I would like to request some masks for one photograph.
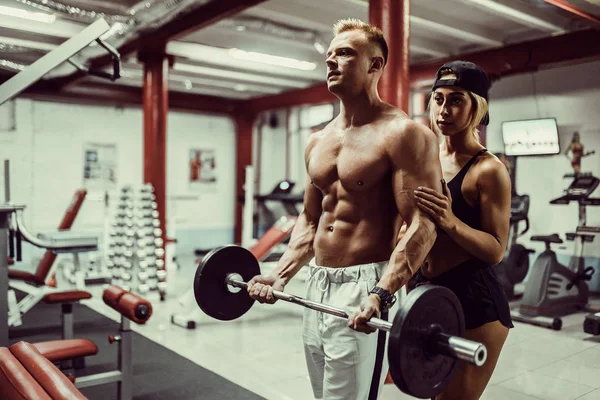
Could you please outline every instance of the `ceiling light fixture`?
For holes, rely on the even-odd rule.
[[[0,14],[34,21],[46,23],[50,24],[55,22],[56,16],[52,14],[49,14],[37,12],[31,12],[26,10],[9,7],[4,6],[0,6]]]
[[[326,50],[326,45],[325,41],[321,35],[317,32],[315,31],[313,34],[313,45],[316,50],[322,55],[325,54]]]
[[[316,50],[321,54],[325,54],[325,48],[319,39],[315,39],[314,44],[313,44]]]
[[[315,70],[317,66],[315,63],[277,56],[254,52],[248,52],[234,48],[229,51],[230,56],[237,59],[279,66],[289,68],[307,71]]]

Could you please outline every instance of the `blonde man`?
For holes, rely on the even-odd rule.
[[[334,26],[335,36],[327,51],[327,84],[329,90],[341,100],[340,114],[322,130],[310,135],[305,152],[307,174],[304,208],[293,230],[289,244],[272,275],[255,277],[249,281],[248,290],[251,296],[261,302],[274,303],[272,289],[283,290],[288,282],[308,262],[309,276],[306,285],[306,298],[346,309],[354,313],[348,321],[327,314],[305,309],[303,337],[308,368],[315,397],[330,400],[369,400],[377,398],[388,369],[385,352],[387,336],[384,332],[365,334],[375,332],[364,323],[373,316],[391,317],[395,310],[396,294],[421,265],[436,239],[435,223],[415,203],[413,192],[422,185],[441,191],[441,169],[438,157],[438,143],[434,133],[379,97],[377,85],[386,64],[388,49],[380,29],[354,19],[341,21]],[[407,226],[406,233],[399,241],[399,228],[405,221]]]

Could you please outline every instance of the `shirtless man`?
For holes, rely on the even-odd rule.
[[[271,275],[258,275],[248,282],[249,295],[261,302],[274,303],[273,289],[282,290],[297,272],[309,262],[305,298],[339,307],[357,314],[348,321],[309,309],[304,310],[303,336],[306,359],[315,398],[364,400],[377,398],[387,372],[386,334],[367,335],[358,331],[373,332],[364,323],[368,314],[385,318],[388,311],[393,314],[396,293],[421,265],[436,239],[435,223],[415,204],[413,191],[422,185],[441,191],[441,170],[436,136],[424,126],[408,119],[406,114],[384,101],[378,96],[377,85],[387,60],[387,45],[380,30],[357,20],[342,20],[334,26],[334,36],[327,53],[327,88],[341,100],[340,114],[322,130],[309,136],[305,154],[307,176],[303,210],[292,233],[288,247]],[[403,221],[407,224],[406,234],[398,241],[399,228]]]

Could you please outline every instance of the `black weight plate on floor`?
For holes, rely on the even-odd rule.
[[[246,313],[254,305],[254,300],[248,294],[245,288],[235,288],[237,293],[231,292],[225,282],[226,275],[233,273],[241,275],[243,281],[247,282],[252,278],[260,273],[260,267],[258,262],[251,252],[239,246],[231,245],[214,249],[206,255],[198,265],[194,280],[194,294],[197,303],[204,313],[216,319],[227,321],[237,319]]]
[[[429,399],[442,392],[451,379],[458,362],[456,359],[438,354],[433,354],[427,350],[427,333],[433,324],[439,325],[443,333],[458,336],[462,336],[464,332],[464,315],[459,301],[452,291],[444,287],[428,284],[419,286],[409,292],[407,296],[402,301],[394,319],[388,346],[388,354],[390,373],[394,382],[401,391],[418,398]]]

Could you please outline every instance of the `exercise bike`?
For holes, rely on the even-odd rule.
[[[595,205],[600,205],[600,198],[593,198],[589,197],[599,184],[600,180],[590,174],[576,174],[565,195],[550,201],[550,204],[567,204],[572,201],[577,201],[579,205],[579,222],[575,232],[566,233],[566,239],[575,242],[573,255],[568,266],[558,263],[555,252],[551,248],[551,244],[560,244],[564,242],[557,234],[532,236],[531,241],[540,241],[545,243],[545,251],[540,254],[536,260],[530,273],[523,297],[518,309],[511,312],[512,318],[517,321],[548,327],[559,331],[563,325],[560,317],[575,312],[585,310],[588,304],[589,292],[587,281],[591,280],[594,271],[593,267],[585,267],[583,253],[584,243],[594,241],[594,235],[589,233],[591,229],[596,228],[586,226],[586,206]]]
[[[535,251],[517,243],[517,238],[523,235],[529,230],[529,223],[528,214],[530,201],[529,200],[529,195],[518,195],[514,194],[511,199],[510,229],[507,248],[503,259],[495,268],[499,280],[509,301],[521,297],[523,293],[515,293],[515,285],[523,281],[526,277],[529,270],[529,255]],[[519,232],[520,221],[525,223],[525,229],[521,232]]]

